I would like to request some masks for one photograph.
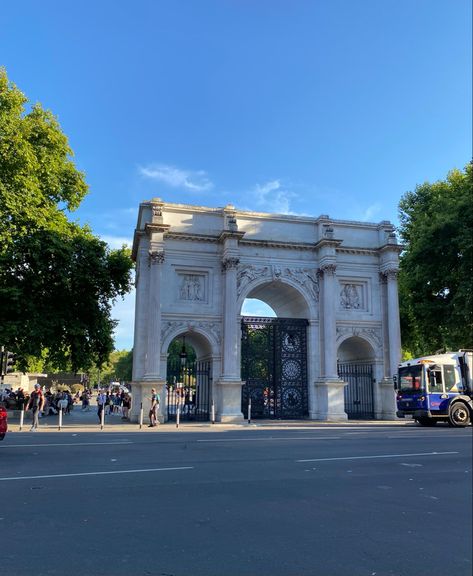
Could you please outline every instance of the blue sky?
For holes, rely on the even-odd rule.
[[[470,0],[83,0],[74,3],[61,0],[3,0],[0,9],[0,64],[5,66],[10,79],[34,102],[39,101],[56,115],[74,150],[76,165],[86,172],[90,192],[75,216],[114,246],[131,241],[139,203],[157,195],[170,202],[220,206],[230,203],[242,209],[312,215],[327,214],[334,218],[369,221],[396,220],[399,197],[422,182],[442,179],[453,167],[462,168],[472,157],[471,109],[472,91],[472,20]],[[120,321],[116,334],[116,347],[131,349],[133,329],[133,294],[115,306],[114,314]]]

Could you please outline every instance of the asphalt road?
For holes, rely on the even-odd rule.
[[[49,575],[152,576],[332,576],[439,575],[471,576],[472,568],[472,429],[378,426],[317,426],[303,429],[248,429],[205,432],[133,433],[10,433],[0,445],[0,573],[4,576]]]

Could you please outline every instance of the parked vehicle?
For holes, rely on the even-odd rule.
[[[8,429],[7,420],[7,413],[6,409],[2,406],[0,406],[0,441],[4,439],[5,436]]]
[[[423,426],[434,426],[439,421],[448,421],[451,426],[460,427],[468,426],[473,419],[473,350],[460,350],[456,352],[451,352],[426,356],[410,360],[399,365],[398,373],[395,385],[397,392],[397,416],[403,418],[408,414]]]

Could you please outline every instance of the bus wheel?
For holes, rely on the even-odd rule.
[[[434,426],[437,424],[437,420],[432,418],[420,418],[416,421],[422,426]]]
[[[451,408],[449,414],[449,422],[451,426],[458,427],[465,427],[469,425],[470,421],[470,413],[468,407],[462,402],[456,402]]]

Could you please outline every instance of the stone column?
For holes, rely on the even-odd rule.
[[[239,232],[235,208],[229,204],[223,210],[224,228],[219,238],[220,242],[223,246],[222,254],[223,292],[223,307],[222,314],[223,320],[222,367],[222,375],[217,383],[217,420],[221,422],[243,421],[243,415],[241,409],[241,390],[243,382],[241,380],[238,350],[241,337],[241,330],[238,322],[237,297],[237,269],[239,261],[239,240],[244,236],[244,232]]]
[[[224,258],[222,263],[222,267],[224,275],[224,316],[223,320],[224,326],[223,357],[223,379],[232,380],[240,379],[240,371],[237,365],[238,355],[238,342],[237,338],[241,335],[237,321],[237,267],[240,259],[234,257]]]
[[[387,309],[388,329],[389,345],[390,377],[397,373],[398,366],[401,356],[400,322],[397,277],[398,273],[397,269],[392,268],[384,271],[387,281]]]
[[[222,376],[218,383],[217,419],[222,422],[242,421],[243,417],[241,410],[241,390],[242,384],[238,362],[238,340],[241,336],[241,331],[237,321],[238,317],[237,310],[237,267],[240,260],[234,256],[227,256],[222,260],[222,269],[224,276],[224,307],[223,316],[224,332],[222,353],[223,357],[223,367]]]
[[[135,290],[136,288],[135,299],[135,323],[133,353],[133,375],[132,380],[135,381],[140,379],[144,376],[146,369],[147,339],[148,332],[147,321],[148,297],[149,285],[148,245],[140,247],[138,253],[136,271]]]
[[[151,249],[149,253],[150,276],[148,306],[148,335],[146,365],[146,369],[144,377],[145,380],[157,380],[160,376],[160,356],[161,334],[161,276],[162,264],[164,261],[164,250],[159,250]]]
[[[336,321],[335,304],[336,280],[335,278],[336,264],[325,264],[321,269],[323,276],[323,323],[324,345],[324,374],[325,378],[338,379],[337,367],[336,344]]]
[[[323,354],[324,362],[323,377],[315,383],[316,409],[314,417],[321,420],[340,421],[347,420],[347,415],[344,408],[344,388],[348,384],[338,377],[337,364],[336,331],[336,296],[337,292],[335,272],[336,264],[330,261],[322,264],[320,271],[323,276]]]

